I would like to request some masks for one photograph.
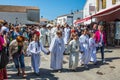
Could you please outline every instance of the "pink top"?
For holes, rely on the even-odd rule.
[[[96,42],[100,42],[100,36],[101,38],[100,33],[100,31],[98,30],[97,32],[96,30],[95,37]],[[106,44],[106,36],[104,31],[102,34],[104,36],[102,36],[104,44]]]
[[[3,40],[2,36],[0,36],[0,52],[2,50],[2,46],[4,43],[4,38]]]

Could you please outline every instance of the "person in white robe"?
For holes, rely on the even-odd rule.
[[[86,29],[84,29],[84,31],[82,35],[81,35],[79,39],[80,45],[80,49],[82,54],[81,61],[82,62],[84,62],[81,64],[84,64],[84,67],[87,68],[89,67],[87,66],[90,60],[89,46],[89,36],[86,34],[88,34],[88,30]]]
[[[56,36],[57,28],[55,25],[51,30],[51,39],[52,39]]]
[[[62,31],[57,31],[56,35],[57,33],[57,35],[52,41],[50,46],[49,49],[49,50],[51,54],[51,62],[50,66],[53,70],[58,71],[60,71],[62,69],[63,59],[63,54],[65,50],[65,47],[64,42],[62,36]]]
[[[40,33],[38,31],[34,32],[34,37],[33,35],[34,39],[32,42],[31,41],[27,49],[27,54],[30,55],[31,55],[31,63],[34,70],[34,73],[39,76],[39,70],[40,62],[40,58],[41,56],[40,55],[41,51],[45,53],[45,54],[49,54],[49,51],[43,47],[42,43],[39,41],[39,37]]]
[[[76,69],[78,65],[79,58],[80,48],[79,43],[78,34],[74,33],[73,36],[73,40],[70,41],[69,46],[70,53],[69,62],[69,68],[75,71],[76,71]]]
[[[42,25],[44,26],[40,29],[40,42],[44,45],[42,46],[46,46],[46,36],[47,30],[46,29],[46,25]]]
[[[51,26],[48,26],[47,29],[47,34],[46,32],[47,38],[48,46],[50,46],[51,40]]]
[[[96,49],[97,45],[95,41],[95,33],[91,32],[91,38],[89,40],[89,47],[91,56],[91,60],[89,61],[91,61],[96,65],[97,60],[96,57]]]
[[[67,44],[68,44],[68,42],[70,38],[70,29],[68,25],[66,25],[66,27],[64,29],[64,43]]]

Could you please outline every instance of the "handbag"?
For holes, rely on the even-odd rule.
[[[7,67],[6,66],[9,62],[9,58],[6,52],[4,51],[6,50],[2,50],[1,52],[0,50],[0,69]]]

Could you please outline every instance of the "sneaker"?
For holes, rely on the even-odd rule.
[[[77,70],[75,69],[72,70],[75,72],[77,72]]]
[[[102,60],[103,65],[105,63],[107,62],[104,60]]]
[[[86,65],[83,66],[87,69],[90,68]]]
[[[40,73],[39,72],[34,74],[38,75],[36,76],[40,76]]]

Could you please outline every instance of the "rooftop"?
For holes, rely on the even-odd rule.
[[[65,16],[73,16],[73,14],[79,14],[84,12],[81,10],[79,11],[77,13],[77,11],[70,14],[67,14],[59,16],[57,18]]]
[[[0,5],[0,12],[26,12],[28,10],[39,10],[39,8],[38,7],[26,6],[19,6],[7,5]]]
[[[42,22],[49,21],[49,20],[45,18],[41,18],[40,21]]]

